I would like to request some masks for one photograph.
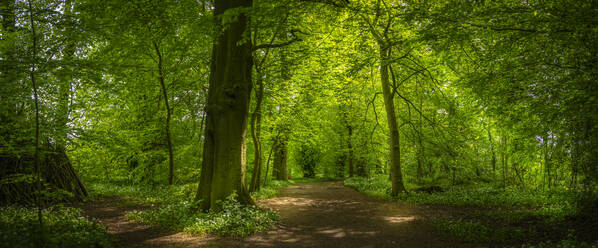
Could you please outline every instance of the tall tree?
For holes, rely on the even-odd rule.
[[[389,13],[383,13],[384,10],[388,11],[379,0],[374,6],[375,10],[375,17],[369,17],[364,14],[361,14],[362,19],[367,23],[371,34],[378,45],[380,74],[380,79],[384,104],[387,116],[387,122],[390,134],[389,139],[390,173],[390,179],[392,184],[391,195],[395,196],[402,192],[406,191],[404,185],[401,164],[400,135],[394,100],[395,93],[390,81],[390,67],[392,51],[394,42],[389,37],[389,33],[395,17]],[[380,16],[387,14],[386,23]]]
[[[245,159],[246,143],[246,134],[250,95],[252,87],[252,47],[250,42],[245,38],[248,31],[249,17],[245,10],[251,7],[251,0],[215,0],[214,5],[214,15],[216,19],[217,34],[213,48],[206,114],[205,138],[201,173],[199,187],[196,197],[197,200],[201,200],[199,207],[204,210],[213,209],[218,209],[218,202],[235,193],[242,204],[254,204],[245,186],[245,175],[246,163]],[[227,15],[234,14],[233,18]]]

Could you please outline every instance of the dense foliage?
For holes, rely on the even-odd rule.
[[[598,3],[588,0],[523,1],[399,0],[211,0],[102,0],[6,0],[1,2],[0,82],[0,205],[20,204],[44,209],[62,200],[82,200],[90,194],[126,194],[140,201],[159,203],[161,208],[131,215],[133,219],[196,232],[228,233],[243,236],[272,224],[273,214],[233,203],[252,205],[251,195],[258,198],[274,195],[268,181],[303,177],[348,178],[347,184],[377,196],[402,198],[415,203],[498,208],[531,209],[532,215],[554,217],[556,221],[596,210],[598,182]],[[460,225],[483,231],[476,221],[465,220],[438,225],[445,230]],[[404,193],[424,187],[438,187],[447,191],[441,194]],[[248,218],[224,219],[218,209]],[[192,211],[195,204],[211,213]],[[236,191],[235,200],[225,198]]]

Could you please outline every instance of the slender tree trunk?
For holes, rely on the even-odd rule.
[[[551,150],[553,149],[549,149],[548,140],[549,142],[549,137],[546,137],[545,144],[545,148],[544,146],[545,152],[544,161],[545,167],[544,174],[546,179],[546,183],[549,190],[552,186],[551,163]]]
[[[33,9],[31,4],[31,0],[28,0],[29,16],[31,28],[32,42],[32,49],[31,54],[32,60],[30,74],[34,99],[35,115],[35,128],[34,143],[35,147],[34,160],[34,167],[36,175],[36,199],[37,213],[39,228],[39,234],[38,247],[45,247],[45,236],[42,212],[42,203],[41,199],[42,193],[42,175],[40,165],[40,149],[39,140],[40,128],[39,105],[38,85],[37,84],[35,75],[37,66],[37,37],[33,15]]]
[[[248,29],[249,17],[244,13],[239,13],[237,17],[228,21],[225,28],[217,24],[217,38],[213,44],[212,60],[209,84],[205,141],[200,181],[196,199],[200,201],[200,208],[204,210],[213,209],[219,209],[217,202],[236,192],[239,202],[243,204],[254,204],[245,185],[245,175],[246,163],[245,159],[247,119],[249,110],[250,95],[252,87],[252,51],[250,42],[244,40],[244,36]],[[215,0],[214,5],[214,14],[217,19],[217,23],[221,23],[221,15],[230,9],[251,7],[251,0]]]
[[[158,80],[160,84],[162,93],[163,95],[166,113],[165,122],[165,127],[166,137],[169,159],[169,169],[168,184],[173,186],[174,180],[174,167],[173,148],[171,134],[170,129],[171,113],[172,111],[169,105],[169,100],[166,87],[164,75],[163,64],[163,59],[162,54],[157,43],[154,40],[153,44],[156,54],[158,58],[158,63],[157,67],[158,71]]]
[[[353,129],[349,122],[348,117],[346,113],[343,113],[343,117],[347,131],[348,135],[347,140],[348,158],[349,168],[349,177],[353,177],[355,172],[354,160],[352,142]]]
[[[354,153],[352,145],[352,133],[353,131],[351,126],[349,125],[347,126],[348,130],[348,134],[347,143],[348,152],[349,168],[349,177],[353,177],[354,175],[355,168],[354,157]]]
[[[263,185],[266,185],[267,183],[268,174],[269,170],[269,166],[271,158],[271,156],[273,152],[276,148],[277,144],[277,140],[274,140],[274,141],[271,147],[266,163],[266,167],[264,179]]]
[[[501,157],[502,171],[503,187],[506,187],[507,183],[508,176],[507,169],[508,165],[507,158],[507,138],[506,133],[503,126],[502,131],[502,146]]]
[[[489,126],[487,130],[488,133],[488,137],[490,146],[491,156],[491,163],[493,172],[493,176],[495,174],[496,170],[496,155],[494,149],[494,144],[491,133],[490,128]]]
[[[286,139],[283,137],[279,141],[274,154],[273,174],[273,178],[277,180],[288,180],[287,159],[288,148]]]
[[[419,129],[417,134],[418,142],[417,163],[417,176],[418,180],[421,180],[423,176],[423,167],[424,153],[424,149],[422,140],[423,120],[423,88],[422,90],[420,86],[419,103],[419,116],[418,125],[419,123],[418,129]]]
[[[260,138],[261,122],[261,107],[263,98],[264,85],[260,74],[259,73],[256,82],[257,87],[255,92],[256,94],[256,105],[253,113],[251,119],[251,130],[252,138],[254,146],[254,169],[249,190],[251,192],[258,191],[260,188],[260,183],[262,164],[261,153],[262,155]]]
[[[390,48],[383,43],[379,41],[380,55],[380,71],[382,91],[385,107],[387,114],[387,118],[390,134],[389,146],[390,160],[390,177],[392,185],[391,195],[396,196],[400,193],[406,191],[403,182],[400,160],[401,156],[400,151],[400,142],[399,129],[396,116],[393,96],[389,80],[389,67],[387,63],[390,55]]]
[[[66,149],[67,136],[68,132],[69,112],[69,101],[71,93],[71,86],[73,75],[72,65],[75,49],[72,39],[73,31],[73,25],[71,16],[72,12],[72,4],[71,0],[65,0],[64,14],[66,22],[66,28],[65,28],[67,37],[66,46],[64,52],[64,57],[66,61],[64,64],[64,77],[62,81],[59,85],[59,103],[57,107],[57,117],[58,121],[57,126],[59,130],[57,139],[57,145],[62,149]]]

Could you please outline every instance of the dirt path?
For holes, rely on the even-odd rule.
[[[412,205],[380,201],[359,193],[352,189],[343,186],[341,182],[319,182],[315,183],[302,183],[282,189],[278,197],[259,201],[260,206],[274,209],[280,213],[281,221],[273,230],[242,239],[220,239],[212,237],[194,237],[179,233],[174,233],[141,224],[127,222],[123,216],[127,211],[131,211],[138,207],[118,206],[118,199],[108,198],[95,204],[90,208],[85,209],[89,215],[98,219],[118,238],[122,247],[174,247],[178,248],[197,247],[463,247],[463,245],[442,238],[421,221],[423,209]]]

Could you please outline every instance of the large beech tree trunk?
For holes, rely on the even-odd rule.
[[[249,108],[250,94],[252,87],[252,49],[249,41],[243,41],[243,36],[248,28],[249,19],[244,12],[240,14],[224,27],[217,25],[218,34],[213,47],[211,69],[209,81],[208,101],[206,111],[207,116],[201,176],[196,199],[201,201],[199,207],[204,210],[213,209],[218,209],[217,201],[223,200],[233,193],[237,194],[239,201],[243,204],[254,204],[245,186],[245,161],[247,120]],[[218,22],[225,11],[230,9],[251,7],[251,0],[215,0],[214,5],[214,12]]]
[[[392,185],[392,190],[391,192],[392,196],[396,196],[401,192],[405,191],[402,174],[400,160],[400,142],[399,129],[396,116],[394,103],[389,78],[389,67],[387,63],[388,59],[390,56],[390,48],[383,43],[379,42],[380,52],[380,67],[381,83],[384,103],[387,116],[387,120],[390,133],[389,147],[390,159],[390,177]]]

